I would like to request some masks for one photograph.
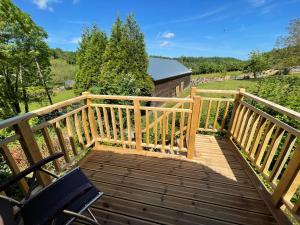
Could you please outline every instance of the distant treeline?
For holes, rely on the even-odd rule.
[[[76,52],[70,51],[65,51],[59,48],[54,48],[56,49],[51,49],[51,57],[54,59],[63,59],[68,62],[66,63],[72,64],[76,64]]]

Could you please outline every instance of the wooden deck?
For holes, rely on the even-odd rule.
[[[81,165],[86,174],[101,191],[105,192],[104,196],[93,205],[92,210],[102,224],[195,224],[234,224],[261,225],[276,224],[276,222],[248,176],[244,168],[233,152],[233,146],[227,140],[210,136],[196,136],[196,160],[187,160],[146,156],[135,154],[124,154],[114,151],[91,151]]]

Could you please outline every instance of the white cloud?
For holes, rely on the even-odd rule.
[[[46,10],[53,11],[53,9],[52,5],[55,3],[59,3],[61,1],[57,0],[33,0],[33,3],[38,6],[38,8],[42,10]]]
[[[81,37],[75,37],[74,39],[73,37],[69,43],[74,44],[79,44],[81,40]]]
[[[175,34],[171,32],[166,32],[162,34],[162,37],[165,38],[169,39],[175,37]]]
[[[160,47],[165,47],[169,45],[171,43],[167,41],[164,41],[160,43]]]
[[[259,7],[264,5],[268,2],[270,1],[264,0],[249,0],[250,4],[254,7]]]

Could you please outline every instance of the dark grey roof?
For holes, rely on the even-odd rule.
[[[155,58],[150,57],[149,59],[148,74],[150,74],[155,81],[164,79],[175,76],[191,73],[191,70],[186,67],[180,63],[176,60],[171,59]]]

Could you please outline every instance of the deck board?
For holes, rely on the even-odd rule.
[[[233,152],[233,146],[225,139],[199,135],[196,139],[196,156],[194,160],[186,160],[170,158],[162,158],[146,156],[135,154],[125,154],[115,151],[91,151],[80,165],[86,174],[98,188],[104,192],[104,196],[93,205],[92,210],[102,224],[220,224],[251,224],[259,225],[276,224],[275,220]]]

